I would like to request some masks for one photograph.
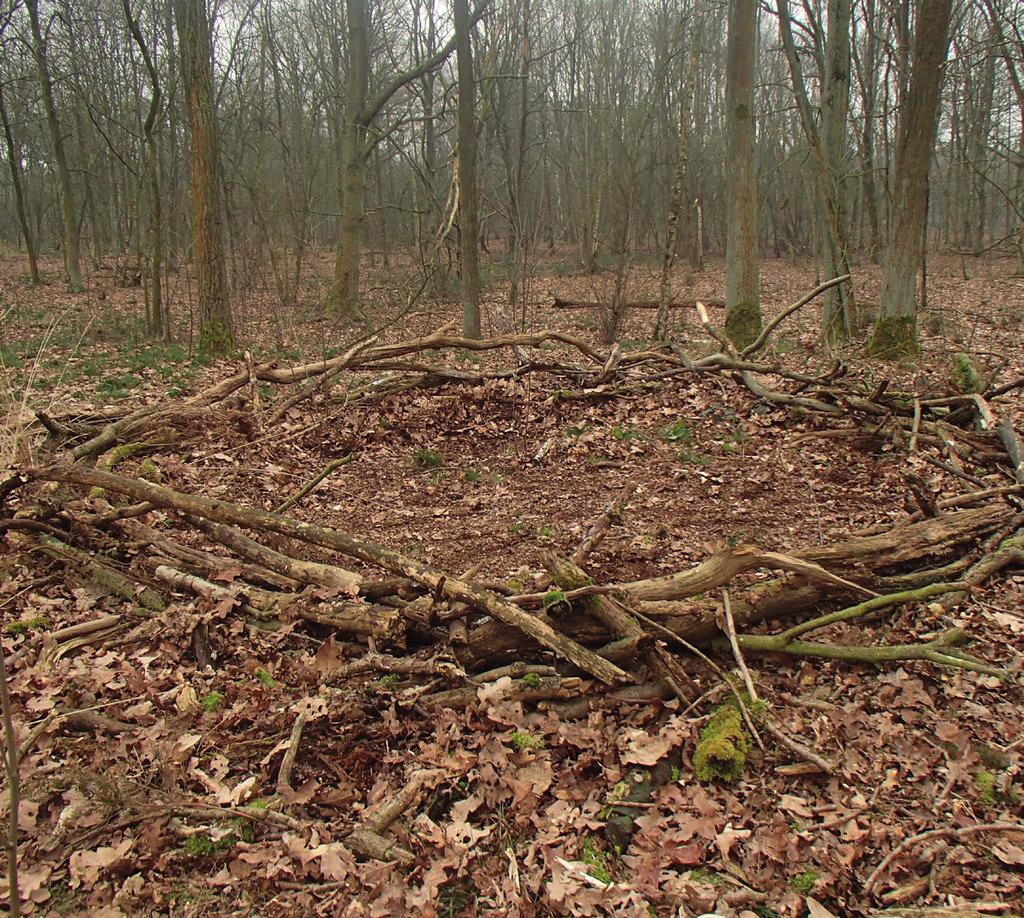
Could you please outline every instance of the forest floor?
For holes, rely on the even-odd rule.
[[[141,620],[136,602],[70,575],[66,565],[36,551],[32,532],[0,531],[0,617],[19,738],[32,737],[21,768],[20,883],[26,912],[43,915],[592,915],[863,915],[901,906],[968,906],[985,914],[1024,914],[1024,834],[974,831],[974,825],[1021,823],[1024,794],[1024,569],[1005,570],[950,611],[920,601],[828,632],[835,642],[908,643],[957,626],[974,638],[971,653],[1011,675],[1005,678],[908,661],[873,665],[786,656],[747,656],[761,694],[787,732],[836,764],[831,774],[793,767],[800,758],[767,734],[735,782],[700,783],[693,777],[692,752],[716,702],[685,709],[678,700],[597,706],[577,720],[530,704],[495,704],[487,696],[460,708],[426,708],[416,703],[417,677],[371,672],[338,680],[339,667],[366,654],[365,645],[299,619],[268,630],[228,604],[177,594],[162,614]],[[568,554],[628,481],[638,485],[627,507],[586,564],[595,584],[623,582],[683,571],[719,550],[749,544],[776,553],[829,544],[864,529],[908,519],[908,474],[944,498],[978,487],[885,438],[829,435],[850,422],[768,405],[726,373],[675,375],[656,387],[606,397],[568,398],[562,378],[540,371],[354,400],[347,396],[381,372],[350,373],[291,409],[271,427],[255,427],[216,407],[191,421],[180,443],[117,465],[121,475],[157,474],[166,487],[272,511],[334,459],[354,455],[288,512],[455,572],[474,570],[479,580],[529,584],[551,549]],[[147,344],[138,332],[141,290],[117,287],[110,267],[94,272],[85,295],[64,294],[56,262],[44,264],[45,286],[28,288],[20,260],[0,258],[0,481],[16,469],[52,462],[31,412],[63,417],[173,403],[247,366],[242,359],[205,361],[181,344]],[[1007,261],[934,258],[920,360],[897,366],[865,360],[857,343],[832,356],[819,344],[817,301],[786,320],[771,338],[771,362],[795,372],[821,375],[840,357],[851,379],[915,390],[921,398],[949,395],[956,353],[971,354],[988,386],[1024,375],[1024,284]],[[298,306],[284,311],[253,270],[238,297],[238,328],[255,361],[300,364],[345,352],[355,333],[315,314],[322,273],[304,281]],[[581,276],[552,258],[537,267],[522,314],[485,303],[485,336],[552,328],[600,346],[594,309],[552,309],[552,298],[602,300],[612,288],[608,276]],[[368,301],[383,342],[408,340],[460,318],[454,301],[425,296],[398,319],[418,284],[407,265],[376,265],[367,272]],[[637,765],[652,765],[644,745],[681,749],[681,764],[646,802],[627,848],[615,851],[603,832],[605,806]],[[344,841],[370,810],[396,796],[418,768],[434,775],[425,796],[391,828],[397,841],[415,855],[408,865],[357,856]],[[812,266],[770,260],[763,266],[763,306],[770,317],[816,285]],[[47,633],[106,615],[134,616],[135,626],[115,639],[55,656]],[[511,350],[415,354],[412,362],[476,375],[516,366]],[[700,273],[679,269],[674,287],[679,298],[723,298],[724,265],[711,261]],[[714,351],[693,310],[677,309],[672,333],[690,355]],[[648,347],[654,311],[630,311],[620,337],[624,353]],[[285,801],[274,785],[299,711],[308,712]],[[701,696],[720,683],[704,662],[679,650],[679,662]],[[216,669],[198,667],[191,642],[197,617],[208,622]],[[656,267],[637,266],[631,277],[630,298],[656,297]],[[879,269],[865,265],[856,271],[859,299],[878,302]],[[252,414],[270,413],[287,388],[253,387]],[[179,328],[189,327],[185,279],[170,283]],[[938,829],[907,848],[864,890],[869,876],[902,841]],[[538,359],[577,362],[570,348],[546,341]],[[999,403],[1022,430],[1024,407],[1017,389]],[[31,501],[21,492],[0,514],[8,517]],[[307,558],[338,560],[307,545]]]

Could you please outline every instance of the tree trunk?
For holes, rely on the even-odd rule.
[[[726,331],[733,343],[742,348],[753,342],[761,331],[762,319],[759,297],[759,264],[755,148],[754,99],[754,81],[757,16],[757,0],[729,0],[726,89],[727,157],[732,175],[728,188],[726,259],[727,276],[726,295],[727,308]]]
[[[147,318],[148,332],[167,341],[171,339],[170,314],[164,303],[162,289],[162,206],[159,173],[159,152],[155,136],[156,120],[160,113],[162,97],[158,74],[141,30],[131,11],[129,0],[123,0],[123,8],[130,31],[142,55],[150,82],[152,92],[149,109],[143,127],[143,134],[146,146],[146,167],[150,201],[148,232],[150,297]]]
[[[701,0],[694,0],[691,12],[691,25],[688,36],[689,45],[680,102],[679,145],[678,156],[666,224],[666,237],[663,255],[659,291],[659,306],[654,333],[655,340],[662,341],[667,339],[669,306],[671,296],[670,277],[675,260],[678,241],[678,225],[687,183],[690,135],[700,27]]]
[[[213,108],[214,102],[210,26],[204,0],[174,0],[174,7],[184,88],[187,95],[191,129],[191,192],[193,215],[193,243],[198,293],[198,344],[201,351],[211,354],[224,354],[233,349],[235,342],[229,301],[223,243],[221,184],[217,125]]]
[[[345,122],[342,128],[342,177],[340,226],[333,285],[327,303],[327,313],[362,322],[366,317],[359,300],[365,192],[367,165],[366,149],[367,127],[364,116],[369,84],[368,15],[366,0],[346,0],[349,64],[345,111]]]
[[[907,91],[896,154],[889,243],[885,257],[879,314],[869,346],[869,352],[876,356],[894,359],[918,353],[916,282],[921,263],[921,245],[927,211],[927,176],[934,143],[944,63],[947,57],[952,0],[922,0],[918,15],[911,76]]]
[[[48,126],[54,149],[54,155],[60,189],[61,207],[64,232],[64,262],[68,288],[72,292],[84,291],[80,265],[80,235],[70,173],[64,139],[55,104],[52,80],[49,69],[46,45],[41,29],[38,8],[38,0],[26,0],[32,35],[32,50],[38,72]]]
[[[16,215],[25,244],[32,286],[38,286],[40,282],[35,241],[28,219],[23,190],[20,158],[14,139],[4,100],[2,83],[0,83],[0,119],[2,123],[9,166],[15,198]]]
[[[455,29],[460,41],[456,49],[458,78],[458,176],[459,198],[459,245],[461,288],[463,309],[463,330],[466,337],[477,338],[481,337],[480,289],[477,245],[478,241],[478,195],[476,175],[475,89],[472,54],[472,34],[468,0],[454,0]]]
[[[821,94],[821,126],[820,131],[807,92],[793,35],[787,0],[778,0],[780,31],[802,126],[815,161],[815,182],[818,212],[823,225],[819,243],[823,274],[829,278],[849,273],[848,245],[843,208],[844,155],[846,148],[846,125],[849,97],[851,7],[849,0],[829,0],[827,34],[823,68],[824,82]],[[822,319],[822,338],[830,342],[848,339],[853,325],[853,306],[852,285],[846,282],[825,292]]]

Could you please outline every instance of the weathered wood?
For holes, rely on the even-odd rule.
[[[26,471],[30,479],[62,481],[88,486],[100,487],[160,506],[175,509],[192,516],[276,533],[326,547],[416,581],[430,591],[473,607],[515,628],[601,681],[610,684],[629,681],[626,673],[544,622],[515,606],[499,595],[467,584],[439,569],[378,545],[358,540],[342,532],[265,511],[249,509],[224,501],[207,499],[169,489],[149,482],[76,466],[57,466]]]

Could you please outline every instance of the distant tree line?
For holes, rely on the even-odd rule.
[[[165,279],[180,263],[194,264],[203,347],[216,352],[233,343],[229,298],[261,268],[283,306],[297,301],[303,270],[315,248],[336,251],[334,282],[321,296],[324,312],[361,319],[360,254],[408,252],[431,283],[459,279],[468,333],[479,334],[478,250],[507,290],[513,313],[523,304],[531,266],[539,254],[566,251],[583,272],[611,266],[620,278],[637,253],[656,253],[664,265],[661,299],[671,297],[667,271],[679,257],[698,265],[706,253],[744,247],[763,257],[806,253],[818,259],[823,278],[853,272],[864,262],[888,258],[882,318],[892,322],[878,349],[915,347],[913,322],[915,273],[924,245],[965,253],[1014,252],[1024,273],[1024,5],[1017,0],[549,0],[219,0],[8,0],[0,13],[0,113],[4,137],[0,183],[0,241],[25,253],[29,277],[38,281],[37,252],[61,252],[70,290],[82,290],[90,268],[111,259],[142,276],[150,332],[170,335]],[[822,333],[832,341],[849,336],[856,316],[852,282],[829,290]],[[730,305],[757,295],[735,272],[730,264]],[[755,200],[752,212],[736,197],[739,192]]]

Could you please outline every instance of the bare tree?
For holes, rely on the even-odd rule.
[[[777,0],[781,38],[789,68],[802,127],[815,162],[814,176],[822,227],[820,248],[824,275],[831,277],[850,273],[844,203],[844,192],[847,114],[849,105],[851,21],[851,0],[829,0],[827,30],[823,58],[819,58],[819,71],[823,74],[820,92],[820,127],[813,111],[796,46],[788,0]],[[851,282],[832,287],[825,292],[822,319],[822,337],[832,342],[848,338],[853,325],[853,295]],[[812,28],[815,32],[821,26],[813,22]]]
[[[28,217],[23,188],[21,158],[14,137],[3,93],[3,84],[0,80],[0,120],[2,124],[9,167],[15,199],[15,205],[18,222],[25,245],[31,282],[34,287],[40,283],[36,245]]]
[[[182,79],[187,96],[191,131],[191,188],[193,227],[193,250],[197,276],[198,326],[198,343],[201,350],[211,354],[223,354],[233,349],[235,342],[226,273],[223,231],[222,179],[220,169],[218,131],[215,117],[210,26],[205,0],[174,0],[174,12],[178,35]]]
[[[757,0],[729,0],[726,91],[727,155],[731,177],[727,191],[727,240],[726,245],[727,277],[726,300],[727,307],[726,330],[730,339],[740,348],[752,343],[760,332],[762,320],[759,279],[759,244],[755,155],[754,80],[757,33]]]
[[[441,66],[454,50],[459,37],[455,33],[438,51],[415,66],[398,74],[373,97],[369,95],[370,60],[369,47],[369,14],[367,0],[346,0],[349,68],[341,146],[342,172],[340,226],[334,280],[326,305],[328,312],[357,320],[365,320],[365,314],[359,301],[360,279],[360,260],[362,252],[367,164],[377,140],[370,138],[370,128],[392,97],[407,85]],[[470,26],[483,15],[487,0],[482,0],[469,16]]]
[[[916,283],[922,256],[922,241],[927,213],[927,186],[929,165],[933,152],[943,68],[948,52],[952,0],[920,0],[914,39],[913,61],[897,146],[893,190],[890,242],[885,257],[879,315],[869,345],[869,353],[888,358],[897,358],[918,353]]]
[[[147,43],[137,22],[132,13],[130,0],[122,0],[124,13],[131,34],[141,53],[150,83],[150,102],[143,127],[143,134],[146,147],[146,169],[149,192],[149,217],[148,221],[149,253],[149,287],[147,317],[147,327],[150,334],[169,340],[171,336],[170,313],[164,302],[162,284],[163,256],[162,231],[162,207],[159,171],[159,151],[155,134],[155,130],[162,103],[160,80]]]
[[[454,0],[453,6],[456,34],[459,39],[457,51],[458,91],[458,172],[459,206],[459,252],[464,334],[472,339],[481,336],[480,289],[478,258],[478,195],[476,175],[476,138],[475,81],[472,56],[472,30],[468,0]]]
[[[70,171],[62,128],[58,116],[47,54],[47,45],[41,27],[37,0],[25,0],[30,21],[33,54],[37,67],[46,116],[52,143],[60,190],[64,235],[64,262],[68,288],[72,292],[81,292],[84,288],[80,265],[80,236]]]

